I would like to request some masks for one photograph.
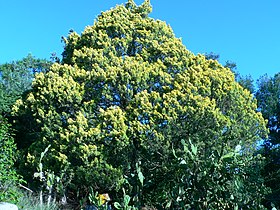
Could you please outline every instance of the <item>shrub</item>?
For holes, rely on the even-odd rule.
[[[14,140],[10,133],[9,127],[10,129],[10,127],[6,120],[1,115],[0,118],[0,200],[15,203],[21,195],[21,193],[19,189],[18,190],[18,185],[21,181],[21,180],[14,167],[14,164],[16,160],[16,145],[14,144]]]

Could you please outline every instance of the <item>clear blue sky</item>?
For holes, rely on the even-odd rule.
[[[182,0],[151,0],[153,7],[153,11],[150,16],[167,22],[173,29],[177,37],[181,37],[184,43],[188,49],[195,53],[214,52],[220,54],[222,64],[227,60],[237,62],[238,70],[242,75],[251,74],[255,80],[260,76],[266,73],[271,76],[280,71],[280,0],[274,0]],[[36,58],[49,58],[51,53],[56,52],[59,56],[63,50],[63,45],[60,38],[67,35],[71,28],[80,34],[87,25],[92,25],[94,20],[101,11],[105,11],[118,4],[126,3],[126,0],[49,0],[45,1],[31,0],[11,0],[0,2],[0,18],[1,22],[0,45],[0,63],[8,62],[25,57],[28,53],[32,53]],[[144,0],[135,0],[138,5]]]

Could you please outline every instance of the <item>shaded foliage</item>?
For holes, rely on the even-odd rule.
[[[14,203],[19,199],[21,195],[18,189],[18,185],[21,181],[20,177],[17,173],[14,167],[14,164],[16,160],[17,154],[16,150],[16,146],[12,137],[9,129],[10,127],[6,119],[1,116],[0,117],[0,200],[2,201],[6,201]]]
[[[280,205],[280,186],[278,181],[280,176],[280,153],[279,149],[280,141],[280,131],[279,133],[280,125],[280,100],[279,102],[280,94],[280,72],[271,77],[265,75],[261,77],[258,81],[258,90],[256,93],[256,97],[258,100],[258,108],[262,113],[264,117],[268,121],[267,126],[269,130],[269,137],[263,141],[263,146],[261,152],[266,158],[266,162],[264,174],[266,185],[272,189],[272,193],[267,197],[267,202],[271,202],[275,204],[279,209]]]
[[[46,72],[49,68],[52,62],[42,59],[38,59],[29,54],[28,56],[20,60],[7,63],[0,65],[0,113],[6,115],[10,113],[12,106],[17,99],[19,99],[22,94],[26,91],[31,89],[31,85],[34,78],[35,74],[41,72]]]

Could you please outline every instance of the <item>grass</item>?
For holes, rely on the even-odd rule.
[[[24,196],[20,198],[16,205],[18,206],[19,210],[58,210],[60,209],[58,205],[56,203],[52,203],[49,205],[48,205],[45,203],[42,204],[44,205],[40,205],[40,201],[39,196],[34,196],[33,194],[24,192]]]

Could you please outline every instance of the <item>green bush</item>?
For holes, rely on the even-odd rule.
[[[10,202],[15,203],[21,195],[21,193],[19,189],[18,190],[18,185],[21,181],[20,177],[19,176],[14,168],[14,164],[16,160],[16,145],[14,144],[14,140],[10,133],[9,132],[9,127],[10,127],[6,120],[1,115],[0,118],[0,201],[6,201]]]
[[[229,150],[222,155],[218,149],[213,148],[212,153],[205,153],[204,148],[199,145],[195,145],[190,141],[188,142],[182,141],[182,150],[173,155],[177,158],[169,165],[171,178],[169,177],[170,181],[167,186],[158,185],[164,190],[160,197],[162,202],[166,204],[165,207],[173,209],[213,209],[218,210],[233,209],[256,210],[260,209],[264,210],[265,208],[262,204],[264,197],[268,190],[264,185],[264,181],[261,176],[262,168],[264,163],[263,159],[260,155],[254,156],[250,151],[242,149],[241,145],[237,145],[235,150]]]

